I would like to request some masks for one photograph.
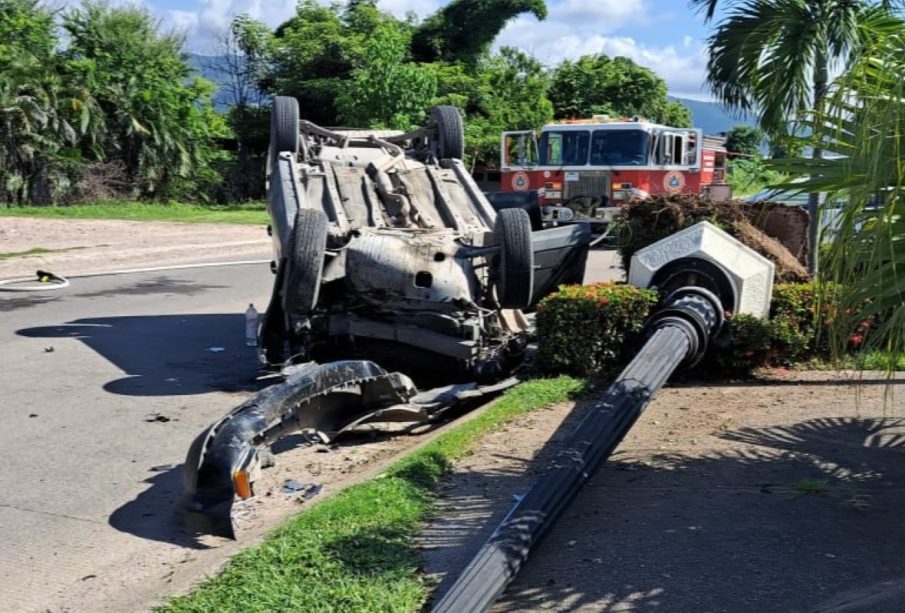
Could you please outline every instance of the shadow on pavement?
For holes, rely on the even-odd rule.
[[[792,425],[742,429],[716,434],[726,442],[701,455],[635,451],[618,452],[591,480],[565,512],[493,611],[552,610],[613,611],[724,611],[728,612],[845,611],[905,611],[905,560],[900,551],[905,538],[905,419],[811,419]],[[512,505],[511,495],[524,493],[578,420],[574,411],[532,463],[458,475],[453,487],[440,494],[441,512],[421,536],[427,558],[452,560],[436,595],[442,594]]]
[[[177,509],[177,503],[182,494],[182,467],[163,466],[150,469],[154,474],[144,481],[151,486],[141,493],[133,500],[126,503],[114,511],[109,518],[109,525],[119,531],[146,539],[173,544],[194,549],[206,549],[210,547],[201,543],[197,537],[185,531]]]
[[[109,287],[99,291],[84,293],[80,292],[76,294],[78,297],[85,298],[101,297],[106,298],[116,295],[136,295],[140,296],[161,295],[177,295],[194,296],[209,290],[227,288],[223,285],[213,285],[200,283],[190,280],[160,276],[153,279],[127,284],[118,285],[114,287]]]
[[[78,319],[64,324],[17,330],[18,335],[35,338],[78,339],[126,373],[126,377],[107,382],[103,387],[109,393],[131,396],[157,396],[202,394],[214,391],[241,391],[257,389],[255,381],[258,366],[255,348],[244,346],[244,317],[240,314],[193,314],[183,315],[107,317]]]

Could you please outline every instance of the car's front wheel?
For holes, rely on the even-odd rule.
[[[526,210],[513,208],[500,210],[497,217],[496,230],[500,248],[497,291],[498,299],[502,307],[520,309],[528,307],[531,303],[534,280],[534,258],[530,218]]]

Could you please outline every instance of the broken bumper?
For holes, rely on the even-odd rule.
[[[235,538],[231,517],[232,504],[236,498],[250,498],[253,494],[253,481],[266,454],[261,452],[273,441],[293,431],[306,430],[318,433],[323,440],[328,441],[347,428],[373,420],[388,421],[418,421],[428,418],[423,409],[407,403],[418,392],[410,379],[401,373],[390,373],[369,361],[343,361],[322,365],[310,365],[291,375],[282,383],[267,388],[239,406],[198,436],[189,449],[184,468],[184,497],[182,507],[189,527],[197,531]]]

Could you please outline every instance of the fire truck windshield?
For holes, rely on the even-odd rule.
[[[623,130],[596,130],[591,141],[590,164],[594,166],[642,166],[648,163],[649,142],[650,138],[648,133],[642,130],[631,129]]]
[[[540,141],[540,165],[561,166],[587,166],[589,149],[590,131],[582,131],[570,130],[568,131],[547,131],[542,133]]]

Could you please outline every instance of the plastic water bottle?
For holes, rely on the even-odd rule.
[[[249,306],[245,313],[245,322],[246,326],[245,330],[246,346],[253,347],[257,346],[258,314],[252,303]]]

